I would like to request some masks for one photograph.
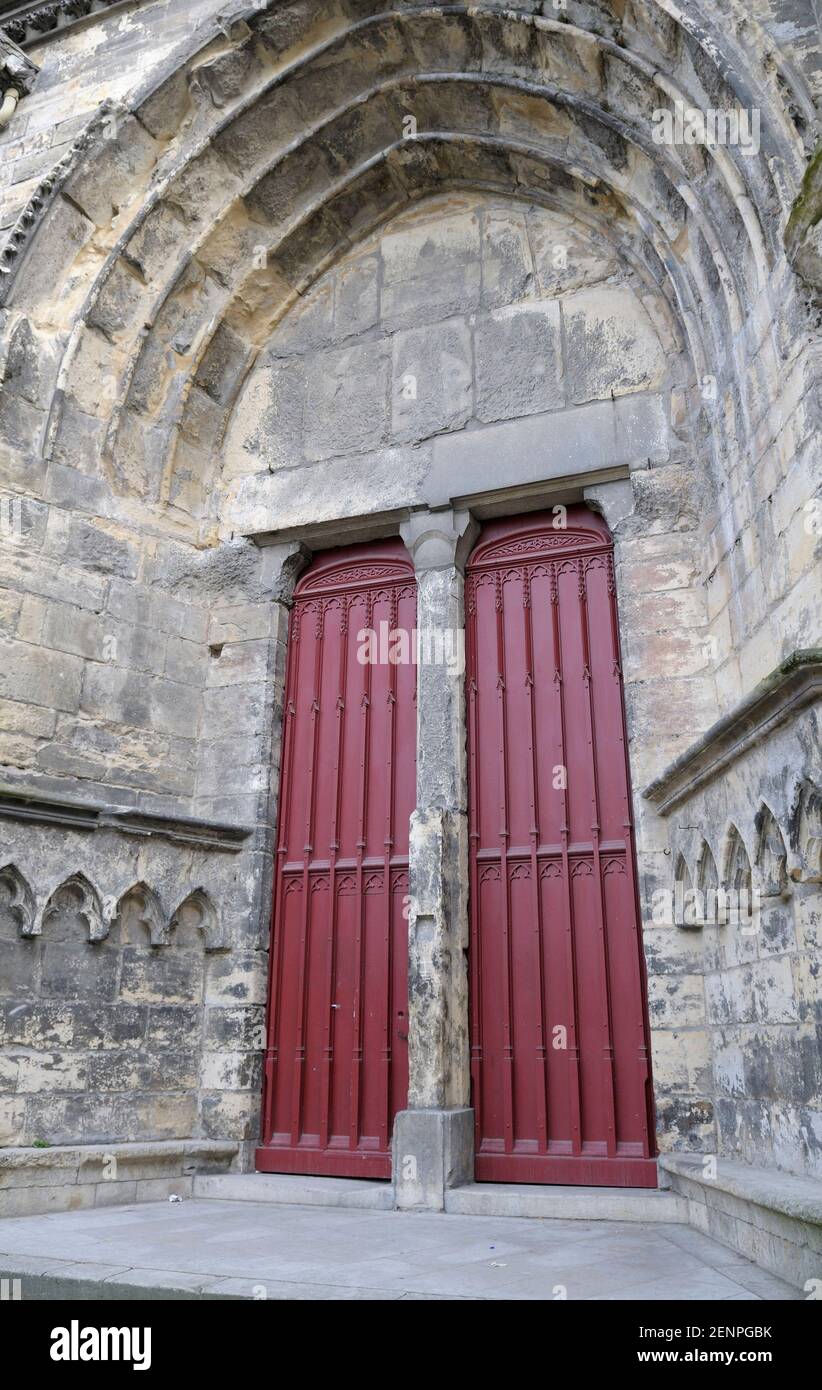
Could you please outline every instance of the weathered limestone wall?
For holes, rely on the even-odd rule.
[[[35,823],[19,828],[6,821],[0,823],[0,1116],[0,1144],[17,1145],[198,1137],[247,1138],[260,1081],[262,1021],[266,987],[265,954],[253,928],[258,909],[250,860],[230,837],[218,851],[185,843],[185,828],[177,826],[177,839],[150,837],[145,822],[123,832],[107,826],[56,829]]]
[[[577,426],[580,469],[607,464],[613,429],[586,437],[577,408],[649,391],[659,399],[659,447],[665,444],[664,390],[682,369],[662,298],[626,266],[608,240],[596,239],[579,219],[526,203],[456,193],[424,202],[394,220],[318,280],[278,328],[248,374],[225,436],[223,525],[245,531],[307,527],[329,520],[445,500],[436,495],[446,458],[449,496],[482,490],[484,480],[477,462],[490,436],[496,447],[494,484],[503,487],[512,463],[526,467],[531,444],[560,428],[555,413]],[[534,416],[533,431],[492,427]]]
[[[716,508],[708,522],[703,577],[710,615],[709,650],[715,668],[720,709],[727,710],[793,651],[815,645],[819,638],[819,575],[822,552],[822,454],[819,338],[808,332],[804,302],[807,292],[782,260],[761,291],[733,348],[744,367],[747,391],[717,385],[720,407],[716,422]]]
[[[0,247],[15,220],[41,182],[66,154],[104,102],[113,109],[166,64],[174,50],[186,44],[200,20],[219,10],[219,0],[160,0],[107,15],[99,11],[95,22],[37,43],[35,26],[11,25],[11,36],[26,43],[26,54],[40,67],[36,99],[20,109],[5,135],[0,166]]]
[[[197,583],[185,565],[162,585],[144,568],[155,547],[137,555],[144,583],[117,581],[96,565],[97,612],[52,597],[84,592],[24,540],[9,547],[22,606],[42,607],[54,647],[35,647],[20,629],[5,645],[3,720],[6,726],[0,807],[0,886],[5,902],[0,1050],[4,1060],[0,1087],[5,1143],[192,1136],[254,1140],[257,1132],[265,1002],[272,848],[270,798],[279,760],[276,721],[281,710],[285,619],[277,566],[269,583],[264,572],[277,551],[227,554],[228,563],[201,577],[199,590],[215,599],[210,615],[171,596],[167,590]],[[156,661],[162,650],[194,654],[172,671]],[[59,704],[50,717],[41,700]]]
[[[666,1038],[676,1090],[701,1114],[703,1147],[708,1152],[815,1177],[822,1176],[822,977],[819,966],[822,941],[822,792],[819,785],[820,705],[802,699],[803,670],[799,666],[782,681],[786,697],[779,701],[779,681],[746,718],[730,724],[727,749],[738,749],[721,773],[686,762],[682,774],[658,792],[671,798],[671,860],[680,895],[671,914],[660,907],[647,935],[650,961],[669,962],[665,989],[651,995],[652,1018],[673,1024]],[[689,1134],[665,1133],[666,1148],[678,1139],[695,1142],[701,1131],[696,1124]],[[805,665],[807,683],[818,681],[819,653]],[[710,891],[720,886],[731,895],[729,903],[714,906]],[[798,707],[790,718],[783,713],[789,701]],[[715,1148],[709,1130],[716,1121]],[[775,721],[763,737],[765,721]]]

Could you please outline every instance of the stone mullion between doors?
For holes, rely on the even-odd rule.
[[[409,1108],[396,1116],[394,1134],[394,1181],[397,1206],[442,1209],[446,1188],[473,1179],[473,1113],[470,1107],[470,1061],[467,964],[468,920],[467,733],[463,662],[456,658],[464,649],[464,564],[478,529],[468,513],[446,510],[416,512],[400,529],[414,562],[417,579],[417,621],[421,655],[417,677],[417,800],[411,823],[410,848],[409,979]]]

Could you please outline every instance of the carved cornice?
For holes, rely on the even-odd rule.
[[[783,723],[792,718],[803,708],[822,699],[822,647],[796,651],[786,659],[728,714],[714,724],[701,739],[679,756],[642,794],[653,803],[661,815],[666,815],[707,783],[711,782],[729,766]]]
[[[39,70],[38,66],[24,53],[7,33],[0,29],[0,92],[4,96],[9,89],[15,90],[21,98],[28,94],[31,90]]]
[[[55,0],[44,4],[42,0],[28,0],[28,4],[17,0],[0,4],[0,27],[15,43],[24,47],[39,43],[86,20],[100,17],[113,7],[123,7],[124,0]],[[131,6],[139,0],[129,0]]]
[[[122,808],[88,804],[66,799],[30,795],[22,791],[0,788],[0,818],[55,826],[65,830],[69,829],[91,831],[113,829],[125,834],[146,837],[161,837],[176,843],[206,850],[238,852],[252,832],[249,828],[191,819],[169,817]]]

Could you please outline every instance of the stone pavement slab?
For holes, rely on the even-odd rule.
[[[207,1200],[54,1213],[0,1222],[0,1277],[21,1279],[23,1298],[137,1299],[378,1300],[422,1299],[539,1300],[795,1300],[801,1293],[705,1236],[684,1225],[610,1221],[550,1220],[349,1209]]]

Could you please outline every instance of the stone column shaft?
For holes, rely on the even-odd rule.
[[[470,1109],[467,948],[468,944],[468,864],[466,734],[464,694],[464,650],[463,567],[476,529],[468,514],[447,511],[414,513],[401,532],[415,563],[418,584],[417,803],[411,822],[410,855],[409,984],[409,1109],[396,1117],[394,1142],[394,1172],[398,1206],[442,1209],[446,1187],[471,1180],[473,1164],[473,1115]]]
[[[467,801],[463,671],[457,661],[463,633],[463,576],[453,567],[418,571],[418,627],[420,647],[418,674],[417,804],[411,822],[410,875],[411,916],[409,925],[410,1053],[409,1107],[413,1108],[467,1105],[469,1100],[466,949],[467,945]],[[429,660],[430,655],[446,656],[453,662]]]

